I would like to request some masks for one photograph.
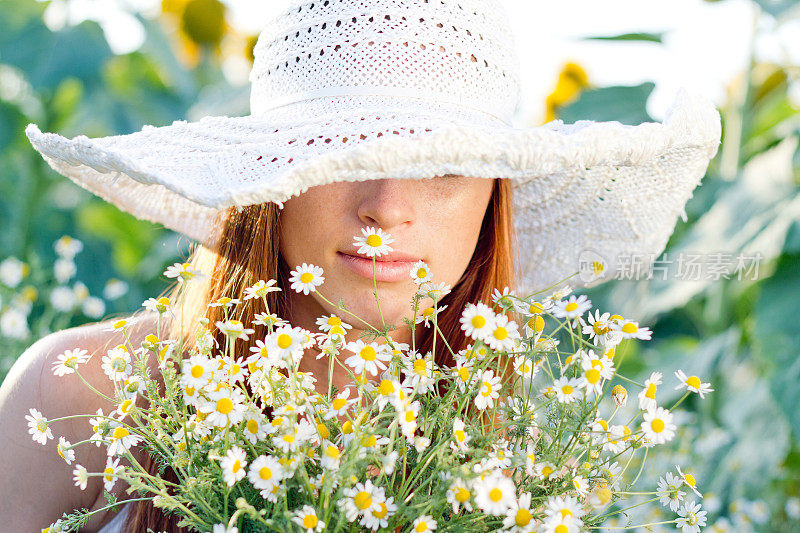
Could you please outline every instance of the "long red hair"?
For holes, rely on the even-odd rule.
[[[223,296],[242,299],[246,288],[261,280],[275,279],[284,288],[290,269],[279,252],[279,210],[273,202],[245,207],[241,212],[234,208],[224,211],[221,221],[220,245],[216,251],[198,245],[188,261],[209,277],[203,281],[176,285],[166,292],[175,309],[183,309],[185,314],[176,311],[169,338],[176,339],[183,336],[185,348],[193,345],[192,332],[199,319],[205,317],[211,324],[224,319],[222,308],[207,306]],[[495,180],[474,253],[462,277],[439,304],[449,306],[438,314],[438,325],[454,353],[469,347],[469,339],[461,331],[459,319],[465,304],[483,302],[491,305],[492,291],[515,286],[514,253],[516,246],[513,224],[511,182],[504,178]],[[148,529],[155,531],[188,532],[187,528],[176,527],[180,519],[175,515],[167,516],[149,500],[135,502],[123,529],[129,533],[148,533]],[[284,318],[292,317],[290,303],[284,291],[268,293],[269,310]],[[229,310],[229,316],[249,325],[254,319],[256,306],[243,304]],[[434,361],[441,366],[456,366],[449,350],[438,341]],[[425,354],[433,348],[432,328],[425,328],[416,345],[419,352]],[[254,325],[255,332],[244,344],[240,353],[248,354],[256,339],[263,338],[268,334],[265,326]],[[159,474],[158,464],[148,455],[143,465],[152,476]],[[177,483],[177,476],[169,466],[159,476]],[[512,369],[502,360],[504,382],[511,380]],[[225,346],[223,334],[216,332],[220,346]]]

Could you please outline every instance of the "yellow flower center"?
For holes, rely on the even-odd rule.
[[[503,340],[507,338],[508,336],[508,330],[504,327],[500,327],[496,328],[494,332],[494,337],[499,340]]]
[[[530,318],[527,322],[528,327],[534,331],[534,332],[538,333],[542,331],[544,327],[544,321],[543,317],[537,315]]]
[[[346,405],[347,401],[346,399],[340,398],[335,398],[332,403],[332,407],[337,411],[341,409]]]
[[[338,459],[340,456],[340,451],[337,447],[332,445],[328,445],[325,451],[325,455],[333,459]]]
[[[483,328],[485,326],[486,322],[485,317],[484,317],[480,315],[477,315],[472,318],[471,322],[473,327],[477,329]]]
[[[307,284],[311,282],[313,279],[313,274],[309,272],[304,272],[306,273],[301,274],[300,279],[301,283]]]
[[[199,365],[197,364],[192,366],[191,371],[191,376],[194,378],[199,378],[203,375],[204,371],[203,365]]]
[[[386,396],[392,394],[395,390],[394,385],[391,380],[383,379],[380,384],[378,388],[380,394]]]
[[[532,514],[526,509],[519,509],[515,516],[515,524],[518,526],[523,527],[528,525],[532,518]]]
[[[649,399],[654,400],[657,387],[654,383],[651,383],[648,387],[645,394],[645,397]]]
[[[268,467],[265,466],[259,469],[259,477],[263,480],[267,480],[271,479],[273,475],[272,470]]]
[[[665,428],[665,423],[660,419],[657,418],[652,420],[651,425],[653,432],[658,433],[662,432]]]
[[[568,533],[569,531],[567,526],[563,524],[558,524],[554,530],[554,533]]]
[[[422,521],[423,522],[418,523],[415,529],[416,533],[423,533],[428,531],[429,529],[426,522]]]
[[[41,432],[43,432],[47,430],[47,423],[42,419],[38,419],[36,422],[37,429]]]
[[[370,435],[370,436],[363,440],[362,443],[364,447],[372,447],[376,446],[377,442],[377,440],[375,436],[374,435]]]
[[[360,350],[360,357],[366,361],[374,361],[377,356],[376,350],[370,346],[366,346]]]
[[[699,389],[701,385],[701,381],[698,376],[690,376],[686,381],[687,385],[696,389]]]
[[[627,323],[622,327],[622,331],[630,334],[635,333],[638,331],[638,327],[633,323]]]
[[[424,309],[422,313],[422,316],[425,318],[429,318],[433,315],[434,311],[435,311],[433,307],[429,307],[425,309]]]
[[[424,268],[419,268],[416,273],[416,276],[419,278],[426,278],[427,276],[427,270]]]
[[[110,365],[115,372],[120,372],[124,371],[127,365],[126,361],[120,357],[116,357],[111,361],[111,365]]]
[[[247,425],[247,429],[250,433],[255,434],[257,433],[259,429],[259,425],[257,421],[256,420],[252,418],[248,420]]]
[[[332,316],[328,318],[327,323],[327,324],[332,326],[341,325],[341,319],[338,317]]]
[[[545,477],[547,477],[554,472],[553,468],[549,466],[544,466],[542,470],[542,475]]]
[[[566,385],[562,386],[562,393],[566,395],[568,395],[572,393],[574,389],[573,388],[573,387],[569,385]]]
[[[418,359],[414,361],[413,366],[414,372],[418,375],[426,375],[427,365],[425,359]]]
[[[129,432],[126,428],[122,427],[118,427],[114,430],[112,435],[114,439],[118,440],[128,436],[130,434]]]
[[[593,330],[596,335],[603,335],[607,333],[608,333],[609,329],[606,323],[601,321],[596,321],[593,325]]]
[[[691,487],[695,487],[696,486],[696,482],[695,478],[691,475],[687,473],[684,477],[684,482]]]
[[[480,393],[485,397],[489,396],[492,392],[492,384],[488,382],[483,382],[484,391],[483,389]]]
[[[569,312],[573,311],[578,308],[578,304],[575,302],[570,302],[565,306],[565,310]]]
[[[281,333],[277,339],[277,344],[281,349],[285,349],[292,345],[292,337],[285,333]]]
[[[493,502],[497,502],[501,500],[503,496],[502,490],[498,488],[493,488],[489,493],[489,497]]]
[[[322,438],[327,438],[330,436],[330,432],[327,427],[324,424],[320,423],[316,425],[318,432]]]
[[[458,369],[458,376],[463,382],[467,382],[469,379],[470,373],[469,369],[465,367],[462,367]]]
[[[230,398],[224,397],[226,398],[222,398],[216,402],[216,410],[222,414],[228,415],[233,409],[233,403]]]
[[[594,384],[600,381],[601,376],[600,372],[596,369],[592,368],[585,372],[585,377],[589,383]]]
[[[312,514],[309,514],[305,515],[302,521],[305,528],[314,528],[316,527],[318,522],[318,518],[314,515]]]
[[[356,494],[354,499],[354,503],[358,509],[363,510],[369,508],[372,504],[372,498],[370,493],[365,491],[361,491]]]
[[[347,419],[342,426],[342,433],[345,434],[349,434],[353,432],[353,425],[351,421]]]
[[[114,468],[108,467],[104,469],[104,473],[106,474],[104,477],[105,480],[110,481],[113,479],[113,476],[109,474],[113,474],[113,469]]]
[[[456,430],[455,433],[456,438],[459,442],[463,442],[465,440],[466,436],[465,432],[462,430]]]
[[[378,505],[380,505],[380,509],[376,511],[373,511],[373,516],[380,519],[385,517],[388,513],[388,509],[384,502],[382,502]]]
[[[464,503],[468,500],[470,496],[470,493],[466,488],[460,487],[456,489],[455,496],[456,500],[460,503]]]
[[[366,244],[371,247],[379,247],[382,243],[382,239],[376,234],[370,234],[366,239]]]
[[[237,472],[241,469],[241,463],[239,459],[235,460],[231,468],[232,472],[236,473]]]
[[[573,515],[573,514],[570,510],[566,508],[562,508],[560,511],[560,513],[562,517],[562,521],[568,517],[574,516]]]
[[[415,420],[416,418],[416,414],[412,411],[406,411],[405,416],[406,423],[407,422],[411,422]]]

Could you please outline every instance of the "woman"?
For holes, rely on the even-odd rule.
[[[719,144],[719,115],[708,101],[681,92],[665,123],[633,126],[585,121],[572,125],[554,121],[538,128],[515,129],[511,125],[519,94],[518,62],[505,12],[495,1],[424,2],[417,0],[356,1],[296,1],[264,29],[257,42],[251,81],[251,116],[206,118],[114,137],[67,139],[29,125],[25,132],[52,168],[137,217],[161,223],[203,243],[191,261],[210,278],[203,284],[185,284],[173,299],[191,312],[206,313],[206,304],[222,296],[234,296],[259,279],[276,279],[286,289],[287,270],[305,261],[325,268],[326,281],[320,290],[332,303],[340,300],[370,324],[393,324],[392,338],[405,342],[413,332],[403,325],[413,288],[410,279],[393,279],[393,267],[379,264],[381,311],[374,305],[365,261],[355,258],[351,238],[367,225],[392,233],[399,260],[425,259],[437,280],[454,287],[442,302],[441,329],[454,348],[465,346],[457,321],[465,302],[491,302],[491,292],[510,287],[523,296],[565,280],[589,260],[591,276],[569,281],[582,286],[610,279],[618,262],[635,254],[657,257]],[[102,508],[105,504],[97,477],[86,491],[76,490],[61,458],[26,439],[24,415],[34,405],[51,417],[109,409],[78,380],[55,380],[44,367],[60,352],[78,346],[97,353],[119,341],[99,324],[53,334],[33,345],[18,361],[0,391],[0,468],[21,483],[3,485],[0,511],[13,531],[40,527],[75,507]],[[335,310],[316,295],[299,295],[288,290],[271,294],[271,309],[296,325],[316,330],[314,319]],[[177,530],[146,502],[133,503],[124,531]],[[300,368],[314,371],[320,387],[347,381],[308,356]],[[97,449],[78,448],[75,459],[92,471],[101,471],[106,458],[89,455]],[[134,344],[153,329],[153,316],[143,315],[130,324]],[[71,443],[86,438],[81,422],[57,428]],[[413,334],[421,351],[432,348],[430,330],[418,325]],[[109,381],[95,368],[86,379],[101,392],[110,393]],[[94,531],[110,518],[98,512],[86,530]],[[247,323],[253,310],[241,306],[242,320]],[[437,362],[447,364],[445,353],[438,348]],[[142,451],[136,458],[153,468]]]

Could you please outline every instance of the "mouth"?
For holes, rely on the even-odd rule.
[[[374,272],[375,281],[386,282],[397,282],[411,279],[410,273],[412,266],[421,258],[398,252],[394,252],[375,257]],[[373,259],[362,255],[337,252],[337,256],[342,264],[358,275],[369,280],[373,280]]]

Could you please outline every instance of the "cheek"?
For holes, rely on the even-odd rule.
[[[285,202],[279,218],[280,230],[280,247],[281,253],[289,265],[293,268],[302,262],[317,263],[322,259],[316,255],[325,248],[324,244],[331,241],[333,236],[329,232],[336,228],[340,215],[336,209],[339,204],[336,199],[312,188],[306,192]]]

